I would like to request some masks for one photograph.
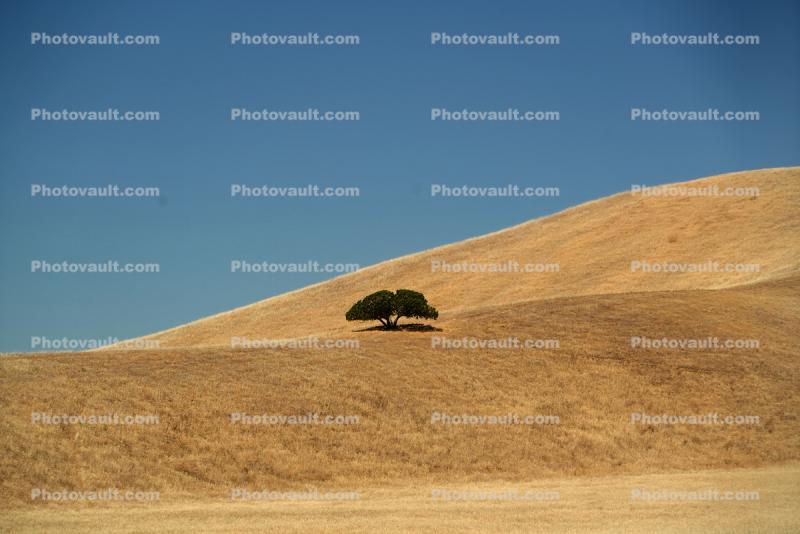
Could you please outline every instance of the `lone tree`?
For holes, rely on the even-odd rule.
[[[386,329],[396,329],[398,321],[401,317],[433,319],[438,319],[438,311],[428,304],[424,295],[416,291],[405,289],[399,289],[394,293],[388,290],[378,291],[367,296],[355,303],[346,314],[346,320],[351,321],[356,320],[365,321],[379,320]]]

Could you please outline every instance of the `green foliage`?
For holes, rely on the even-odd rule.
[[[346,314],[346,320],[351,321],[355,320],[366,321],[379,320],[386,328],[396,328],[400,317],[434,319],[438,319],[438,311],[429,304],[422,293],[406,289],[399,289],[394,293],[388,290],[382,290],[371,294],[356,302]]]
[[[347,321],[358,320],[375,320],[388,321],[393,313],[393,303],[395,295],[391,291],[383,290],[371,294],[367,296],[353,305],[346,315]]]
[[[422,293],[411,290],[403,289],[397,289],[394,300],[394,311],[398,317],[421,318],[438,319],[438,311],[427,303],[426,299]]]

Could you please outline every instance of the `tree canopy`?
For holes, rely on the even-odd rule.
[[[397,328],[397,323],[401,317],[414,318],[438,319],[438,312],[434,307],[430,306],[422,293],[406,289],[398,289],[394,293],[388,290],[382,290],[368,295],[354,304],[346,314],[346,320],[368,321],[377,320],[387,328]]]

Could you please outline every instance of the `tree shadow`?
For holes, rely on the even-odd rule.
[[[439,332],[444,330],[437,328],[431,325],[418,323],[413,323],[411,324],[399,324],[395,327],[389,328],[383,325],[379,325],[361,329],[353,330],[355,332],[380,331],[394,332],[403,331],[409,331],[422,332],[435,331]]]

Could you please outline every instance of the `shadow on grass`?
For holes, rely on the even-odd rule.
[[[399,324],[393,328],[388,328],[382,325],[375,326],[356,330],[353,332],[380,331],[394,332],[405,331],[415,331],[422,332],[435,331],[439,332],[443,330],[426,324],[415,323],[413,324]]]

